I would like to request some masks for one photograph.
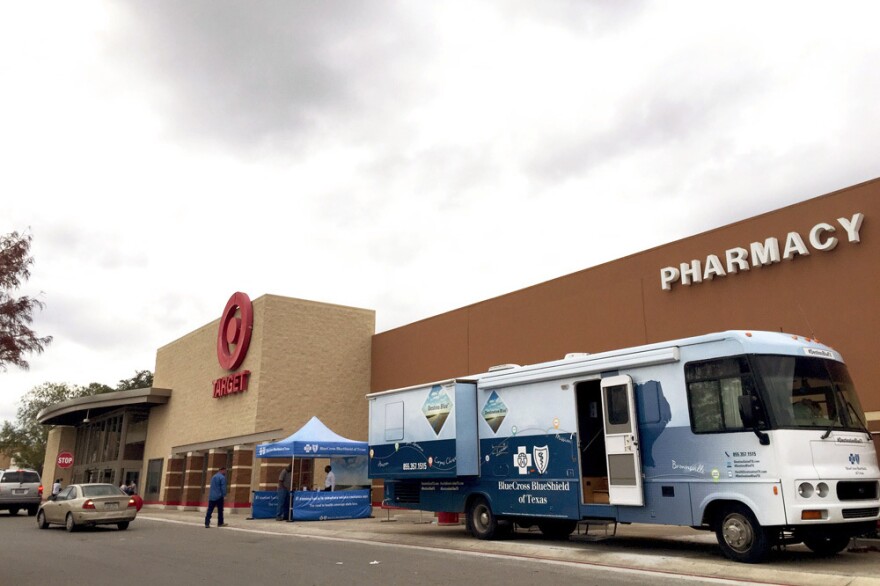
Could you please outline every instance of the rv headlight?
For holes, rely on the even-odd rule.
[[[817,485],[817,490],[819,498],[824,498],[828,495],[830,491],[828,485],[823,482]]]
[[[803,498],[810,498],[814,493],[814,489],[813,485],[807,482],[802,482],[798,487],[798,491],[799,495]]]

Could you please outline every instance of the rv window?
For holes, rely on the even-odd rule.
[[[737,357],[687,364],[686,369],[688,400],[693,432],[700,433],[743,431],[744,427],[739,411],[738,398],[743,395],[754,395],[754,383],[748,367],[748,361],[743,357]]]
[[[612,425],[622,425],[627,423],[629,414],[627,394],[627,387],[624,385],[619,385],[606,388],[607,400],[608,423]]]
[[[385,409],[385,441],[393,441],[402,440],[404,436],[404,402],[388,403]]]

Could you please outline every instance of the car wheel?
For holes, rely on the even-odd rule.
[[[66,530],[71,533],[77,529],[72,513],[68,513],[66,517],[65,524]]]
[[[40,529],[45,529],[49,527],[49,523],[47,521],[45,517],[45,513],[43,511],[39,511],[37,515],[37,524]]]
[[[29,506],[27,510],[28,514],[28,516],[34,516],[36,515],[39,508],[38,506]]]
[[[805,536],[803,539],[804,544],[812,551],[820,556],[830,556],[835,555],[846,549],[850,542],[850,536],[831,535],[829,536]]]
[[[716,529],[717,540],[725,556],[735,561],[750,563],[758,563],[765,558],[770,549],[770,541],[766,531],[759,523],[749,508],[741,504],[734,503],[724,510],[720,516]]]
[[[469,509],[467,521],[471,533],[475,538],[486,540],[493,539],[496,535],[498,528],[498,521],[485,498],[479,497],[474,500]]]
[[[14,516],[18,514],[19,510],[19,508],[17,507],[11,507],[9,510],[9,514],[12,516]]]
[[[118,530],[124,530],[128,529],[130,523],[129,521],[126,521],[117,523]]]

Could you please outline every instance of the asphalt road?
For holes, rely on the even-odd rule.
[[[39,531],[34,518],[21,513],[14,517],[0,513],[0,584],[12,586],[63,585],[163,586],[198,584],[249,586],[294,584],[397,585],[464,584],[482,586],[501,584],[505,586],[572,583],[581,586],[650,583],[654,586],[725,582],[638,570],[621,570],[571,563],[400,545],[331,541],[314,537],[229,528],[205,529],[201,526],[144,519],[137,519],[126,532],[112,527],[86,529],[70,534],[61,526]]]

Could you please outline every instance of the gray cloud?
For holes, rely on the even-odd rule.
[[[767,87],[768,81],[759,73],[740,72],[715,81],[703,81],[696,87],[676,81],[651,80],[644,86],[652,91],[640,92],[620,104],[608,128],[597,132],[576,128],[571,134],[542,142],[542,151],[536,153],[528,164],[529,173],[536,182],[553,184],[588,173],[592,169],[620,157],[629,157],[642,151],[660,148],[689,150],[701,157],[725,155],[722,151],[710,152],[725,138],[712,131],[735,119],[753,97]],[[693,148],[700,142],[706,145],[706,149]]]
[[[609,2],[605,0],[546,0],[537,3],[530,0],[519,0],[515,2],[501,1],[498,5],[512,18],[520,18],[547,23],[568,29],[579,34],[589,34],[594,37],[613,33],[621,27],[629,25],[643,12],[648,4],[643,0],[620,0]]]
[[[40,229],[34,244],[35,262],[58,263],[62,264],[74,261],[81,266],[91,265],[97,268],[109,270],[128,269],[143,269],[149,265],[149,260],[144,253],[123,248],[114,244],[115,235],[99,231],[84,231],[80,225],[59,223],[48,226],[44,229]],[[95,227],[100,228],[98,223]]]
[[[228,1],[160,2],[132,2],[127,4],[127,25],[117,30],[107,42],[107,50],[124,67],[145,69],[153,87],[154,105],[168,120],[168,126],[180,139],[217,141],[228,147],[289,149],[304,145],[304,134],[329,132],[340,126],[368,127],[376,112],[393,110],[415,81],[412,77],[425,31],[393,6],[376,2],[339,1],[329,2],[283,2],[263,1],[245,3]]]

